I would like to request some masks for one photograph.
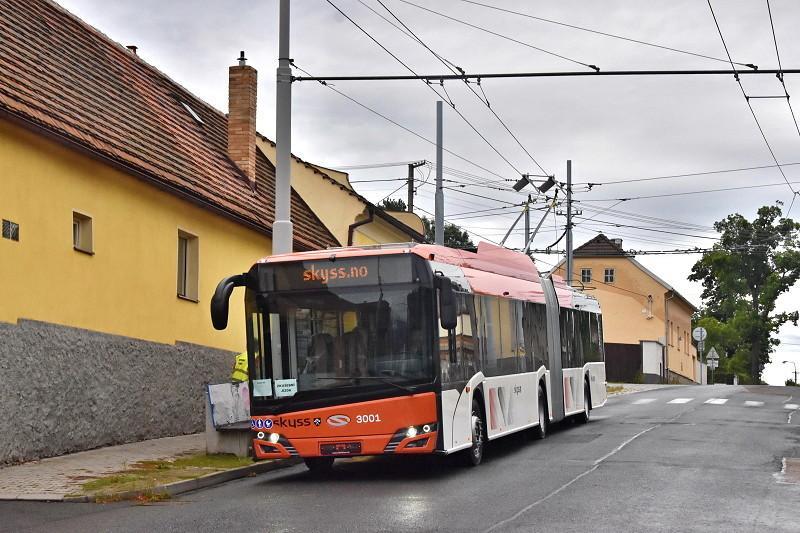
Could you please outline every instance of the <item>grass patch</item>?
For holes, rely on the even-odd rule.
[[[607,392],[608,394],[612,394],[621,393],[624,389],[625,388],[621,385],[607,385]]]
[[[115,501],[115,495],[131,491],[141,491],[142,495],[138,499],[145,499],[141,501],[158,501],[170,497],[164,493],[152,490],[157,487],[179,481],[197,478],[206,475],[252,464],[252,459],[239,457],[229,454],[200,454],[180,457],[173,460],[145,461],[135,463],[125,470],[85,482],[82,486],[82,494],[94,496],[99,501]]]

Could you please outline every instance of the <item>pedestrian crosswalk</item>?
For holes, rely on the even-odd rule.
[[[765,406],[765,401],[749,400],[730,402],[730,405],[735,405],[747,407],[761,407]],[[696,398],[678,397],[678,398],[659,400],[668,404],[688,404],[696,400]],[[704,404],[715,405],[725,405],[729,403],[730,398],[710,398],[703,401]],[[634,399],[631,403],[635,405],[642,405],[651,404],[660,401],[656,398],[648,397]],[[800,404],[790,403],[781,404],[785,410],[800,410]]]

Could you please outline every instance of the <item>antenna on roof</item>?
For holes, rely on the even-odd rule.
[[[238,62],[239,66],[246,66],[247,57],[246,59],[245,54],[245,52],[244,51],[240,51],[240,55],[238,59]]]

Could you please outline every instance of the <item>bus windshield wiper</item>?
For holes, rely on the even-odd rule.
[[[384,377],[378,376],[353,376],[349,377],[345,376],[334,376],[332,377],[317,377],[314,379],[342,380],[375,380],[393,386],[406,392],[412,394],[416,392],[414,389],[401,385],[390,380]]]

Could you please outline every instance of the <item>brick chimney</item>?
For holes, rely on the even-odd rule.
[[[242,50],[238,61],[238,65],[229,67],[229,103],[228,126],[228,155],[248,177],[251,188],[255,189],[256,167],[256,107],[257,85],[257,72],[253,67],[246,65],[246,59]]]

